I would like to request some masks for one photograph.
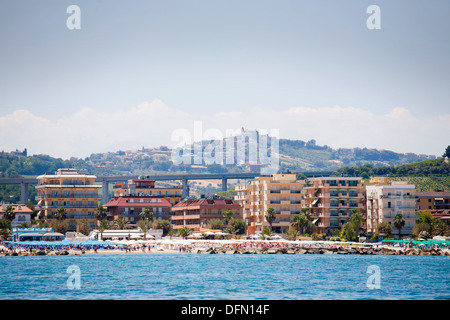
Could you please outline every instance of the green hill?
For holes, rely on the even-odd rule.
[[[359,167],[343,167],[333,172],[332,176],[359,176],[367,179],[373,176],[386,176],[395,181],[408,181],[406,182],[416,185],[417,190],[424,191],[441,190],[450,192],[450,164],[441,158],[438,159],[430,160],[413,163],[394,166],[375,167],[371,165],[366,165]]]

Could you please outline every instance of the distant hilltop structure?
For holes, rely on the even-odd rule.
[[[23,149],[25,150],[21,151],[17,149],[14,151],[9,152],[10,155],[21,156],[22,156],[26,157],[27,155],[27,148],[25,148]]]

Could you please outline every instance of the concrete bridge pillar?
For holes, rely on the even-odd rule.
[[[226,178],[222,178],[222,191],[227,191],[227,180]]]
[[[108,181],[104,180],[102,182],[102,205],[105,205],[109,200],[109,185]]]
[[[189,196],[189,190],[188,179],[183,178],[182,181],[182,198],[185,198]]]
[[[28,189],[29,184],[27,183],[22,182],[21,185],[21,190],[20,203],[24,205],[27,205],[28,203],[28,196],[29,198]]]

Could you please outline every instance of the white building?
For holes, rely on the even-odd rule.
[[[10,206],[14,208],[15,218],[11,223],[11,227],[16,227],[22,225],[26,222],[29,226],[31,223],[31,215],[33,211],[25,205],[19,204],[2,204],[0,210],[0,219],[3,219],[3,214],[6,210],[8,206]]]
[[[393,231],[393,235],[399,235],[399,230],[394,225],[394,217],[398,214],[402,214],[405,221],[405,225],[401,230],[402,235],[411,235],[415,224],[416,214],[415,186],[404,182],[399,181],[387,184],[371,185],[366,186],[367,204],[367,230],[370,234],[376,232],[378,225],[382,222],[388,222],[392,227]]]

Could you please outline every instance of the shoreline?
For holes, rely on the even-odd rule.
[[[183,242],[157,243],[142,245],[143,244],[130,245],[119,248],[115,247],[99,248],[90,247],[86,248],[37,248],[34,249],[21,247],[9,249],[6,247],[0,247],[0,256],[33,256],[76,255],[115,254],[346,254],[369,255],[408,255],[441,256],[450,256],[450,248],[411,248],[406,246],[400,247],[385,245],[365,246],[362,244],[335,245],[319,243],[301,243],[273,242],[268,244],[249,242],[225,242],[200,241],[198,242]]]

